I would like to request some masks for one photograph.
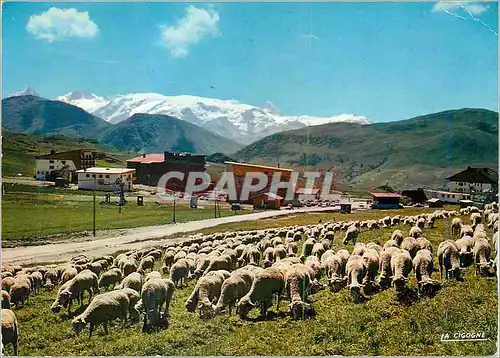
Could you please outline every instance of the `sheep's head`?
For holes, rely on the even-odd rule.
[[[352,283],[352,284],[348,286],[350,295],[354,302],[360,302],[362,298],[361,291],[362,285],[354,283]]]
[[[390,277],[386,275],[381,275],[378,280],[378,285],[379,285],[381,289],[385,289],[389,287],[391,283]]]
[[[189,299],[185,301],[185,306],[188,312],[192,313],[195,312],[196,306],[196,302],[194,300],[190,299]]]
[[[63,307],[67,307],[72,295],[73,294],[69,291],[62,291],[59,296],[59,304],[63,306]]]
[[[459,253],[460,267],[465,267],[470,266],[473,262],[473,253],[471,252],[461,252]]]
[[[272,266],[272,262],[270,261],[266,261],[268,260],[264,261],[264,267],[267,268]]]
[[[198,307],[199,308],[199,312],[200,318],[204,319],[211,318],[214,316],[215,312],[212,305],[210,304],[208,304],[200,303]]]
[[[255,307],[255,303],[251,302],[250,299],[241,299],[239,303],[238,301],[237,307],[238,313],[241,319],[242,319],[246,318],[251,309]]]
[[[437,293],[441,287],[441,283],[434,281],[426,281],[424,282],[420,281],[419,283],[421,286],[421,294],[425,296],[432,297]]]
[[[311,307],[311,305],[307,303],[300,301],[295,301],[289,304],[292,315],[295,320],[298,320],[304,317],[305,310]]]
[[[407,283],[408,279],[402,276],[394,278],[393,277],[392,283],[395,288],[397,293],[400,293],[405,291],[407,287]]]
[[[86,322],[84,318],[80,317],[75,317],[72,322],[72,326],[73,332],[77,335],[85,328],[86,324]]]
[[[61,311],[62,307],[59,303],[54,303],[51,307],[51,311],[55,313],[59,313]]]
[[[334,278],[329,279],[329,284],[328,282],[329,287],[332,292],[338,292],[347,285],[347,277],[342,278],[338,277],[336,277]]]
[[[458,267],[453,267],[449,269],[448,270],[449,275],[458,281],[460,281],[462,280],[461,275],[461,268],[457,266]]]
[[[480,275],[486,277],[490,276],[490,267],[491,267],[490,263],[476,263],[476,265]]]
[[[165,265],[163,265],[161,269],[163,274],[168,274],[169,272],[169,267]]]

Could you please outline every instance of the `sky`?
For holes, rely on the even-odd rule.
[[[185,94],[233,100],[262,107],[269,100],[285,115],[335,116],[344,113],[362,115],[375,122],[393,121],[454,108],[485,108],[498,111],[498,7],[496,3],[424,3],[3,3],[2,60],[2,98],[29,86],[35,89],[42,97],[53,98],[74,90],[86,91],[103,96],[130,93],[153,92],[169,95]]]

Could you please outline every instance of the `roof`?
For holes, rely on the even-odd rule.
[[[441,200],[437,198],[432,198],[426,201],[433,203],[436,202],[440,202]]]
[[[93,168],[81,169],[76,171],[77,173],[81,173],[102,174],[123,174],[128,173],[135,172],[135,169],[125,168],[119,168],[99,167],[91,167]]]
[[[297,194],[309,194],[316,195],[319,191],[319,189],[315,188],[298,188],[296,191]]]
[[[251,197],[250,199],[252,199],[261,196],[267,196],[268,199],[281,200],[284,198],[274,193],[266,192],[268,193],[263,193],[257,194]]]
[[[270,169],[276,171],[293,172],[293,170],[292,169],[277,167],[275,167],[260,165],[245,163],[234,162],[228,161],[223,162],[226,164],[232,165],[236,165],[243,166],[252,167],[266,169]]]
[[[137,157],[126,160],[127,162],[144,163],[159,163],[164,162],[165,157],[163,153],[150,153],[152,154],[147,154]]]
[[[430,190],[426,190],[428,189],[424,190],[429,193],[445,194],[462,195],[468,196],[470,195],[469,193],[461,192],[452,192],[448,191]]]
[[[471,200],[459,200],[459,202],[464,203],[473,203],[473,201]]]
[[[399,194],[395,193],[371,193],[373,197],[378,198],[400,198],[401,196]]]
[[[473,168],[469,166],[467,169],[446,178],[446,180],[455,182],[478,183],[498,184],[498,173],[492,169],[484,167],[485,168]]]

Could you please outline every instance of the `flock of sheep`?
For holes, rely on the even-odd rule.
[[[180,244],[169,244],[159,248],[136,250],[118,255],[89,258],[84,255],[75,256],[67,264],[28,268],[17,266],[2,266],[2,351],[5,344],[13,344],[14,354],[18,355],[18,322],[12,309],[21,307],[42,289],[51,290],[60,284],[51,310],[57,315],[64,307],[70,316],[73,302],[82,307],[88,301],[86,309],[72,320],[73,331],[78,334],[88,325],[90,338],[96,325],[103,325],[104,331],[108,334],[108,323],[116,319],[138,321],[143,318],[143,331],[168,327],[169,309],[175,290],[187,285],[188,280],[197,279],[194,290],[184,304],[188,312],[197,312],[203,319],[225,313],[231,315],[234,309],[241,319],[245,319],[253,308],[258,308],[264,317],[274,301],[279,312],[281,299],[289,300],[288,310],[295,320],[314,314],[309,294],[328,287],[333,293],[347,288],[353,301],[361,302],[380,291],[393,287],[399,298],[411,290],[407,285],[410,272],[414,271],[418,285],[418,296],[433,296],[441,287],[440,281],[431,278],[434,268],[434,249],[424,235],[425,229],[434,227],[435,219],[451,219],[451,238],[438,244],[437,255],[441,279],[460,279],[464,267],[474,264],[476,275],[493,276],[496,271],[499,220],[498,205],[494,203],[485,206],[484,210],[472,207],[455,211],[438,210],[432,213],[413,216],[388,216],[380,220],[330,222],[304,226],[192,236]],[[405,236],[402,230],[396,228],[386,243],[357,243],[358,234],[364,230],[373,230],[409,224],[409,234]],[[342,248],[336,252],[330,248],[340,232],[344,232],[343,245],[354,244],[352,252]],[[160,272],[153,269],[159,260],[163,265]],[[493,231],[492,237],[488,237],[485,224]],[[465,223],[460,216],[470,216],[470,223]],[[302,246],[300,256],[298,250],[300,242]],[[493,250],[496,257],[491,261]]]

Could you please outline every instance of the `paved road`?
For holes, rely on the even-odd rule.
[[[69,242],[53,244],[2,249],[2,262],[14,264],[30,264],[66,261],[76,254],[83,253],[91,256],[109,254],[121,250],[128,250],[172,242],[182,241],[182,239],[168,239],[169,235],[186,232],[195,231],[227,223],[257,220],[286,215],[293,215],[299,213],[329,211],[339,211],[340,207],[311,207],[292,210],[268,211],[227,217],[193,221],[185,223],[156,226],[150,226],[120,230],[112,236],[102,236],[78,242]]]

